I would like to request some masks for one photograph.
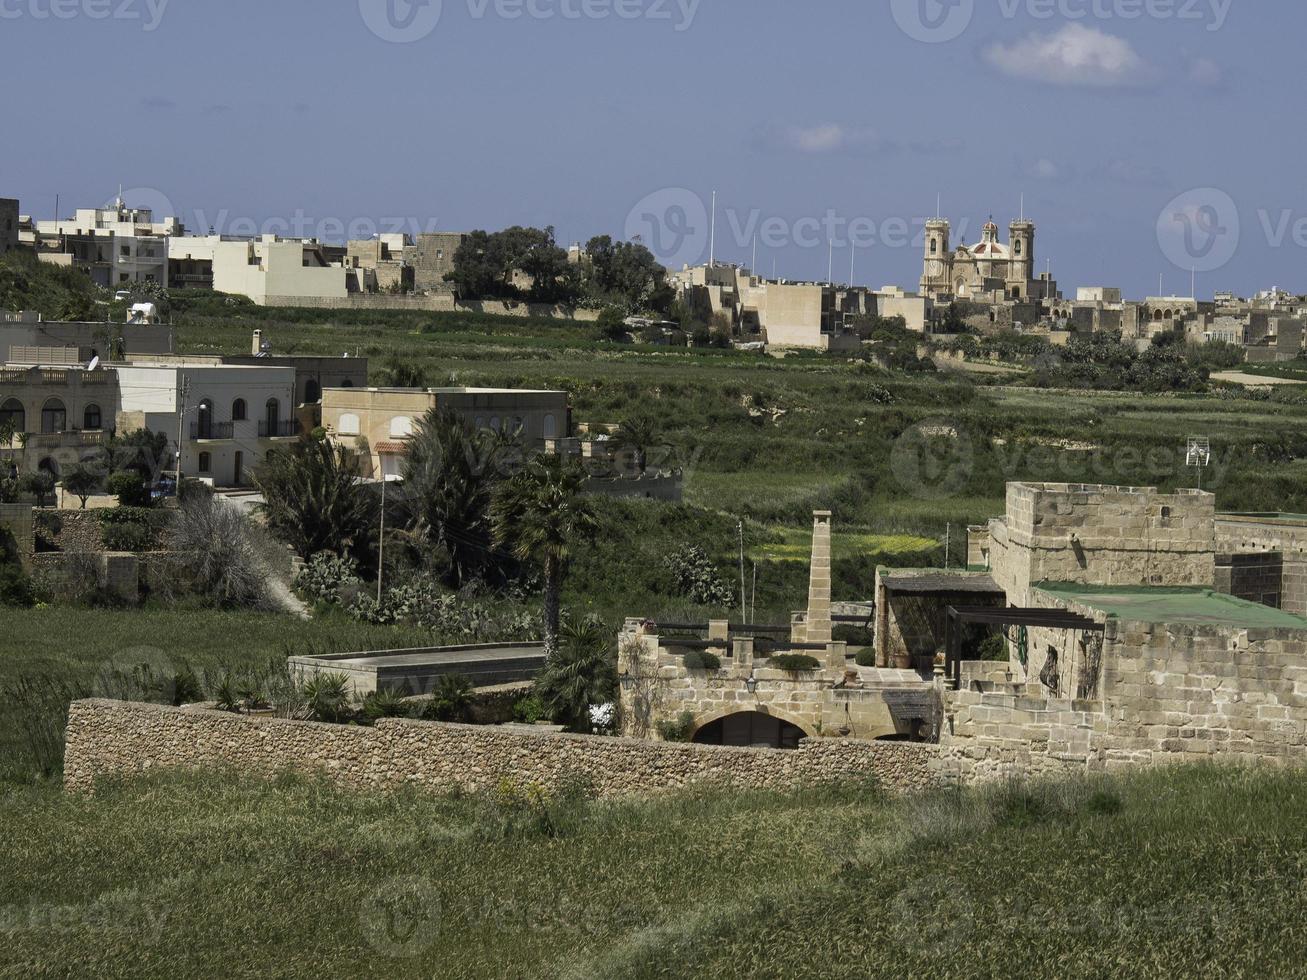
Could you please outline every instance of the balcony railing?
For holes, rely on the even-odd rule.
[[[275,421],[264,420],[259,422],[259,438],[292,438],[298,436],[301,431],[301,423],[297,420]]]
[[[190,430],[192,440],[203,441],[229,440],[233,438],[234,426],[232,422],[213,422],[201,424],[192,422]]]

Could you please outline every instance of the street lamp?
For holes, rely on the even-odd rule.
[[[746,688],[749,694],[755,694],[757,689],[757,680],[755,676],[751,676],[746,679]]]

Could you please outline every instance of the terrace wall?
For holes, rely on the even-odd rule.
[[[1307,616],[1307,521],[1270,515],[1221,515],[1216,521],[1216,547],[1222,555],[1242,556],[1280,552],[1282,562],[1281,595],[1281,608],[1294,615]]]
[[[506,783],[519,787],[538,786],[548,790],[579,781],[601,797],[639,795],[692,786],[712,785],[742,789],[785,789],[873,777],[893,792],[927,789],[936,782],[929,765],[937,751],[935,745],[810,739],[794,751],[746,749],[542,733],[389,719],[370,728],[251,718],[211,711],[87,699],[70,706],[65,755],[65,785],[69,790],[91,792],[97,779],[170,769],[225,767],[268,776],[289,770],[308,774],[321,773],[341,787],[356,790],[392,790],[412,785],[437,792],[492,790]]]

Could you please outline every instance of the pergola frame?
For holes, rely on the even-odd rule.
[[[961,687],[962,642],[964,625],[979,624],[1002,626],[1019,626],[1084,632],[1106,633],[1105,625],[1085,616],[1062,609],[981,607],[950,606],[947,610],[945,629],[946,664],[945,675],[953,681],[955,691]]]

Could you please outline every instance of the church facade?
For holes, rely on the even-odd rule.
[[[961,243],[954,249],[950,241],[950,222],[943,218],[927,222],[921,293],[938,302],[950,302],[957,299],[991,302],[1042,298],[1045,288],[1045,280],[1035,279],[1035,224],[1024,219],[1011,222],[1007,244],[999,242],[999,227],[991,220],[984,226],[981,241],[973,246]]]

